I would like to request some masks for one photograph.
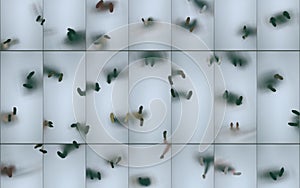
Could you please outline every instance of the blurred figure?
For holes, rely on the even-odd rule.
[[[283,76],[278,73],[274,74],[270,73],[266,74],[265,74],[261,81],[260,86],[263,89],[268,89],[272,91],[272,92],[276,92],[277,91],[276,87],[279,83],[281,81],[284,79]]]
[[[185,21],[186,22],[181,22],[180,25],[181,26],[184,28],[188,29],[190,32],[194,32],[193,31],[195,28],[197,24],[197,20],[195,19],[191,20],[190,16],[189,18],[188,16]]]
[[[43,125],[45,127],[53,128],[54,126],[53,127],[53,122],[48,120],[44,120]]]
[[[112,80],[112,79],[116,79],[119,74],[119,73],[115,67],[112,72],[107,75],[107,83],[110,84]]]
[[[269,174],[271,178],[275,181],[276,181],[278,177],[282,177],[282,176],[284,173],[284,167],[281,168],[281,169],[277,171],[278,170],[274,171],[270,171]]]
[[[70,45],[74,45],[81,44],[85,42],[85,32],[83,31],[76,31],[72,28],[67,28],[67,37],[65,39],[65,44]]]
[[[4,123],[8,123],[13,121],[16,120],[17,111],[17,107],[13,107],[12,112],[6,113],[3,115],[2,116],[2,120]]]
[[[72,144],[68,144],[64,145],[62,153],[61,151],[57,151],[57,155],[61,158],[63,159],[72,151],[79,148],[79,144],[75,141],[74,140]]]
[[[119,163],[122,159],[122,157],[120,156],[118,156],[116,157],[109,161],[109,162],[111,166],[111,168],[115,168],[115,165],[118,165]]]
[[[186,77],[186,76],[183,70],[175,70],[177,71],[172,71],[172,75],[170,75],[168,76],[168,80],[171,86],[172,85],[174,84],[172,78],[174,76],[180,75],[184,80]]]
[[[168,143],[167,138],[167,131],[164,131],[163,134],[163,142],[166,146],[161,156],[160,155],[160,159],[163,159],[166,154],[167,154],[171,147],[171,144]]]
[[[150,186],[151,184],[151,179],[148,177],[138,177],[137,182],[138,180],[139,185],[144,186]]]
[[[81,96],[85,96],[87,91],[93,90],[97,92],[99,92],[101,88],[98,82],[94,83],[87,83],[86,85],[86,89],[85,91],[81,90],[82,89],[78,87],[77,90],[78,94]]]
[[[41,26],[42,24],[42,27],[45,21],[45,19],[40,15],[38,15],[36,19],[36,22],[40,22]]]
[[[247,58],[240,54],[233,52],[229,52],[231,53],[227,53],[227,56],[230,62],[236,67],[238,64],[241,68],[242,67],[248,66],[247,65],[249,62]]]
[[[1,49],[0,47],[1,50],[5,50],[10,49],[8,48],[12,45],[14,45],[19,43],[19,40],[17,39],[9,39],[11,38],[8,39],[1,43]]]
[[[31,77],[33,77],[35,73],[35,71],[31,71],[27,76],[26,79],[26,83],[23,84],[23,88],[24,87],[28,89],[32,89],[36,87],[37,85],[37,80]]]
[[[61,82],[63,78],[63,73],[62,73],[57,70],[46,67],[44,67],[44,74],[47,74],[48,78],[54,77],[58,79],[58,82]]]
[[[44,150],[43,144],[36,144],[34,147],[34,149],[40,148],[39,151],[44,154],[48,153],[46,152],[48,151]]]
[[[228,104],[236,104],[238,106],[242,104],[243,96],[239,96],[231,92],[227,92],[229,91],[227,90],[226,89],[223,95],[224,100],[225,99]]]
[[[293,122],[288,122],[288,125],[291,126],[295,127],[299,127],[300,117],[300,112],[296,110],[292,110],[292,113],[295,115],[293,119]]]
[[[214,54],[210,56],[208,60],[209,64],[210,67],[213,63],[217,63],[219,66],[221,63],[221,58],[214,53]]]
[[[189,0],[187,1],[192,1],[194,5],[198,8],[200,13],[202,13],[209,10],[210,8],[210,7],[207,1],[201,0]]]
[[[240,32],[240,34],[241,34],[243,39],[245,40],[248,36],[251,36],[256,35],[256,28],[252,27],[247,27],[245,24]]]
[[[237,176],[241,175],[241,172],[237,172],[234,167],[233,168],[230,164],[224,163],[216,162],[215,166],[215,170],[223,173],[226,175],[226,174],[230,173],[234,175],[238,175]]]
[[[104,49],[106,46],[109,39],[111,39],[111,37],[105,34],[100,34],[102,35],[97,36],[94,42],[93,43],[94,46],[98,49]]]
[[[42,27],[45,21],[45,19],[41,16],[43,15],[43,11],[41,5],[37,3],[34,3],[33,6],[34,14],[37,15],[36,20],[34,21],[39,22],[40,22],[41,26],[42,24]]]
[[[236,124],[235,130],[239,130],[239,123],[237,121]],[[231,122],[230,125],[230,129],[233,130],[234,130],[233,126],[233,122]]]
[[[166,55],[164,53],[157,51],[147,51],[143,53],[142,52],[141,58],[145,60],[145,65],[151,64],[149,65],[152,67],[153,67],[157,60],[166,58]]]
[[[4,166],[1,165],[1,175],[5,175],[9,177],[10,179],[12,177],[14,172],[16,171],[16,167],[14,165]]]
[[[152,26],[154,23],[154,19],[151,17],[149,17],[146,21],[143,17],[142,19],[142,23],[143,21],[144,26]]]
[[[291,18],[290,13],[287,11],[283,11],[282,13],[278,13],[270,18],[269,22],[271,23],[273,27],[278,27],[276,26],[281,25],[287,23]]]
[[[206,177],[206,175],[211,165],[212,166],[214,162],[214,157],[212,156],[203,156],[205,157],[200,157],[199,160],[201,166],[204,166],[204,171],[202,177],[204,180]]]
[[[82,134],[87,135],[89,131],[90,127],[89,125],[83,125],[77,122],[78,123],[75,123],[71,124],[71,128],[76,128],[76,130],[80,133],[84,133]]]
[[[86,177],[91,179],[92,181],[94,178],[98,178],[98,180],[101,180],[101,173],[98,171],[94,170],[90,168],[87,168],[86,171]]]
[[[107,1],[109,2],[103,2],[105,1],[101,0],[96,4],[96,9],[98,9],[102,11],[109,10],[109,11],[111,14],[114,10],[114,6],[113,2]]]

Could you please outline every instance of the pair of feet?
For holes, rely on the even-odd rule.
[[[277,26],[278,22],[284,22],[290,19],[291,19],[291,18],[290,14],[286,11],[285,11],[280,15],[276,15],[278,16],[272,17],[270,18],[269,22],[275,27]]]
[[[62,158],[65,158],[66,157],[68,153],[67,152],[63,152],[57,151],[57,155]],[[79,144],[75,141],[74,140],[72,144],[74,148],[78,149],[79,148]]]
[[[282,176],[284,172],[284,167],[283,167],[278,171],[273,172],[275,171],[271,172],[269,172],[270,177],[275,181],[277,180],[277,177],[282,177]]]

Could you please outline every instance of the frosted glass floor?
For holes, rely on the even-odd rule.
[[[154,187],[158,188],[205,187],[217,188],[226,187],[264,188],[279,187],[299,188],[299,158],[300,140],[299,136],[300,106],[299,99],[300,79],[299,16],[300,0],[162,0],[105,0],[0,0],[0,78],[0,116],[0,188],[19,187],[45,188],[56,187],[92,188],[101,187]]]

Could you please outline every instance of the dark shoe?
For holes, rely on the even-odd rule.
[[[34,71],[30,72],[27,76],[27,79],[31,79],[35,72],[36,71]]]
[[[276,21],[277,20],[273,17],[270,18],[270,22],[275,28],[277,26]]]
[[[57,155],[62,158],[65,158],[67,156],[59,151],[57,151]]]
[[[100,172],[97,172],[98,179],[101,180],[101,176]]]
[[[46,150],[42,149],[38,150],[44,154],[48,153],[47,152]]]
[[[12,118],[12,115],[10,114],[8,114],[8,122],[11,122]]]
[[[299,124],[298,123],[288,122],[288,125],[293,126],[299,126]]]
[[[99,92],[101,88],[100,89],[99,83],[96,83],[95,86],[95,91]]]
[[[36,144],[34,147],[34,149],[38,148],[43,146],[43,144]]]
[[[60,72],[58,81],[61,82],[63,78],[63,73],[61,73]]]
[[[13,107],[13,115],[16,115],[17,113],[17,108],[15,107]]]
[[[243,96],[240,96],[236,101],[236,105],[241,105],[242,104]]]
[[[73,141],[73,145],[77,150],[79,148],[79,144],[75,141]]]
[[[280,178],[283,174],[284,172],[284,168],[283,166],[280,170],[279,175]]]
[[[292,114],[293,113],[298,116],[300,116],[300,112],[296,110],[292,110]]]
[[[283,14],[283,16],[287,18],[288,19],[290,19],[291,18],[288,12],[286,11],[284,11]]]
[[[28,89],[32,89],[34,87],[30,84],[26,83],[27,84],[23,84],[23,88],[24,87]]]
[[[269,174],[274,181],[278,180],[277,179],[277,178],[271,171]]]

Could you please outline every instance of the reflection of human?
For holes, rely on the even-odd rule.
[[[214,157],[212,156],[206,156],[204,157],[200,157],[200,165],[203,166],[204,166],[204,172],[202,176],[204,180],[206,177],[206,175],[208,171],[210,166],[213,165],[214,161]]]

